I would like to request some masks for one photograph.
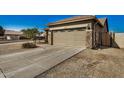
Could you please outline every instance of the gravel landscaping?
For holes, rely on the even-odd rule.
[[[11,53],[22,52],[28,50],[32,50],[30,49],[26,49],[22,48],[22,44],[12,44],[8,45],[3,45],[5,46],[1,45],[3,46],[0,45],[0,55],[11,54]]]
[[[83,51],[78,54],[67,60],[66,60],[60,64],[43,73],[36,77],[39,78],[93,78],[91,77],[96,78],[112,78],[119,77],[117,78],[124,77],[124,49],[119,49],[109,48],[105,48],[107,49],[97,50],[87,49]]]

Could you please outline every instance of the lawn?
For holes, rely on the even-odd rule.
[[[99,77],[101,78],[124,77],[124,49],[107,48],[105,49],[97,50],[87,49],[83,51],[69,59],[66,60],[60,64],[43,73],[36,77],[41,78],[45,77],[48,78],[64,78],[62,77],[71,78],[99,78]]]

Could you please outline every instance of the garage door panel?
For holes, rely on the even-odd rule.
[[[58,32],[54,32],[53,39],[53,43],[55,44],[59,44],[67,46],[80,46],[85,47],[85,39],[86,41],[85,37],[86,38],[85,34],[86,36],[86,31],[67,31],[61,32],[63,31],[56,31]]]

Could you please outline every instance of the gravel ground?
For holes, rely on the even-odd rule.
[[[124,77],[124,49],[120,49],[108,48],[109,49],[95,50],[87,49],[83,51],[78,54],[67,60],[66,60],[60,64],[45,72],[38,76],[36,77],[39,78],[93,78],[109,78]]]
[[[0,39],[0,55],[8,54],[12,53],[21,52],[28,50],[33,50],[31,49],[26,49],[22,48],[22,44],[28,42],[34,42],[30,40],[17,40],[9,41],[5,40],[7,41],[1,41]],[[41,41],[37,40],[37,46],[40,47],[46,48],[48,45],[44,43],[44,40],[39,40]]]
[[[0,44],[12,43],[17,42],[27,42],[31,40],[0,40]]]
[[[11,45],[7,45],[1,46],[0,44],[0,55],[11,54],[12,53],[21,52],[29,50],[32,50],[30,49],[26,49],[22,48],[22,44],[9,44]]]

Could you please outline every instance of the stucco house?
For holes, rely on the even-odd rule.
[[[96,18],[96,16],[86,15],[88,16],[76,16],[69,18],[61,20],[51,23],[48,24],[48,28],[46,30],[45,28],[46,34],[46,42],[48,42],[48,44],[54,45],[58,45],[73,46],[84,47],[88,48],[92,48],[97,47],[101,45],[107,45],[109,46],[110,41],[107,39],[110,39],[107,33],[109,32],[108,27],[108,22],[107,18]]]
[[[23,34],[22,32],[18,31],[6,30],[5,31],[4,36],[6,40],[19,40],[20,38]]]

